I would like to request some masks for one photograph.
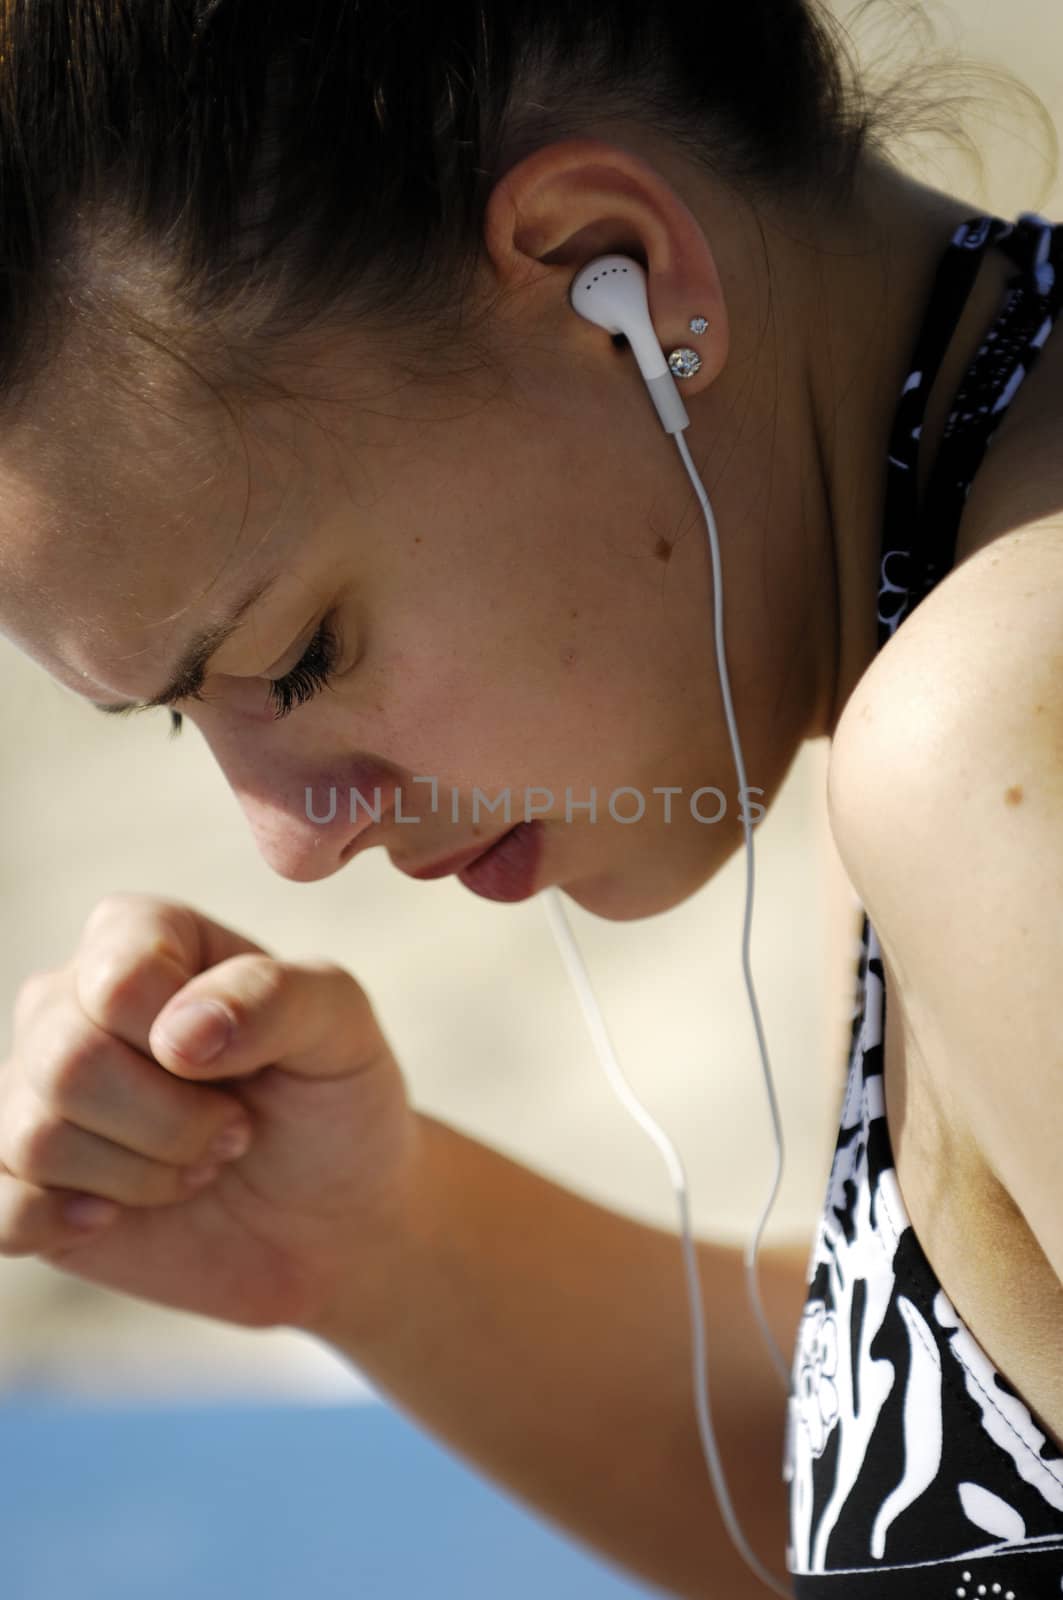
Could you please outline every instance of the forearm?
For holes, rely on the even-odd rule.
[[[434,1119],[421,1116],[419,1154],[400,1240],[391,1245],[377,1294],[353,1284],[350,1302],[320,1334],[341,1349],[392,1402],[499,1485],[607,1559],[676,1595],[708,1600],[751,1600],[767,1592],[739,1558],[717,1509],[696,1423],[687,1291],[679,1239],[593,1204]],[[781,1476],[785,1399],[746,1297],[741,1251],[700,1241],[698,1248],[705,1313],[711,1410],[735,1511],[760,1560],[784,1577],[786,1506]],[[765,1307],[780,1347],[788,1355],[800,1312],[804,1251],[763,1251],[760,1279]]]

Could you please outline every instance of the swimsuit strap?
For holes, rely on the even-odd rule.
[[[938,267],[925,318],[913,355],[913,368],[902,392],[889,444],[878,614],[878,646],[887,643],[902,620],[952,566],[962,513],[974,477],[1008,405],[1037,360],[1063,302],[1063,232],[1035,213],[1023,213],[1015,224],[993,216],[973,217],[957,228]],[[1007,282],[1007,301],[980,347],[955,397],[921,507],[918,498],[919,449],[928,398],[989,248],[1002,248],[1019,269]]]
[[[1015,223],[990,215],[972,217],[955,230],[938,267],[890,436],[877,608],[878,648],[887,643],[902,621],[953,564],[958,530],[969,490],[994,433],[1026,374],[1033,369],[1059,310],[1063,288],[1063,231],[1035,213],[1022,213]],[[957,391],[921,507],[918,500],[919,449],[928,398],[986,255],[990,248],[1003,249],[1019,270],[1006,281],[1007,299]],[[862,1025],[869,963],[869,919],[865,911],[862,920],[855,1002],[849,1038],[850,1059]]]
[[[955,397],[921,512],[920,545],[923,555],[917,599],[923,597],[954,564],[956,538],[972,483],[996,432],[1018,390],[1035,367],[1063,306],[1063,231],[1034,213],[1023,213],[1012,233],[997,242],[1020,268],[1007,282],[1008,295],[1002,313],[987,333]]]

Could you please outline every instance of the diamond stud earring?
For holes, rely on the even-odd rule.
[[[679,347],[668,356],[668,364],[671,371],[675,376],[682,378],[693,376],[701,367],[701,359],[697,352],[687,347]],[[699,315],[691,319],[689,325],[690,331],[696,335],[705,334],[709,325],[707,319]]]
[[[671,352],[668,357],[668,366],[673,375],[680,378],[685,378],[695,375],[702,365],[701,359],[697,352],[687,347],[681,347]]]

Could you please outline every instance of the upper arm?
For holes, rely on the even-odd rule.
[[[830,783],[831,815],[840,851],[902,988],[905,1015],[949,1105],[957,1106],[983,1161],[1018,1206],[1055,1272],[1063,1280],[1063,876],[1063,530],[1001,538],[950,575],[912,613],[860,682],[838,726]]]

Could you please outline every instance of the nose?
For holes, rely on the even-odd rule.
[[[314,811],[315,820],[269,798],[233,790],[248,821],[257,848],[265,861],[278,876],[293,882],[314,882],[329,877],[341,868],[364,835],[378,827],[372,816],[362,814],[354,824],[349,819],[345,792],[336,794],[335,815],[328,821],[330,804]]]
[[[291,882],[314,882],[329,877],[342,868],[353,852],[366,847],[365,836],[376,833],[370,844],[384,842],[385,822],[394,810],[399,779],[393,766],[375,758],[359,755],[293,759],[277,750],[265,761],[259,751],[228,744],[222,757],[216,728],[207,742],[247,820],[260,855],[277,875]]]

